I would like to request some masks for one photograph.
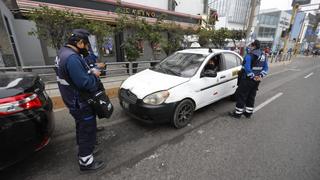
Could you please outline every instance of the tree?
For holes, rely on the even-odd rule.
[[[76,14],[67,9],[63,10],[53,9],[55,8],[50,8],[46,6],[41,6],[40,8],[36,8],[31,10],[31,11],[28,15],[29,19],[34,21],[36,24],[36,29],[34,29],[28,34],[37,36],[40,39],[46,40],[49,44],[49,45],[57,50],[64,44],[71,33],[72,29],[81,28],[88,29],[90,33],[96,36],[97,40],[97,44],[100,50],[102,46],[104,39],[107,36],[112,32],[112,28],[105,22],[90,20],[86,19],[82,14]]]
[[[232,40],[234,44],[234,47],[236,47],[236,41],[239,41],[245,38],[245,31],[241,30],[229,30],[228,38]]]
[[[211,31],[210,36],[211,41],[215,48],[220,48],[220,49],[224,48],[227,43],[228,33],[228,29],[226,28],[222,28],[218,30]]]
[[[198,33],[198,38],[199,36],[198,42],[201,46],[202,47],[208,46],[209,44],[211,35],[213,30],[201,29],[200,29]]]
[[[74,23],[74,20],[76,20],[80,18],[79,16],[74,14],[68,10],[63,11],[47,7],[48,6],[41,6],[40,8],[36,8],[31,10],[31,11],[28,15],[29,19],[34,21],[36,24],[36,29],[32,29],[32,31],[28,34],[37,36],[40,39],[46,40],[49,44],[49,45],[57,50],[62,46],[65,41],[67,37],[67,35],[71,30]]]
[[[129,37],[123,45],[123,47],[125,50],[125,51],[128,61],[134,61],[140,57],[140,53],[138,45],[139,41],[138,43],[138,38],[135,36],[131,36],[133,37]]]
[[[173,23],[169,23],[171,24],[163,24],[164,31],[167,33],[167,40],[164,40],[161,45],[161,46],[166,54],[169,55],[174,52],[180,49],[184,38],[184,33],[181,27],[180,26]]]

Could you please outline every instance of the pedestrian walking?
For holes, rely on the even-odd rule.
[[[67,44],[59,50],[56,60],[56,69],[58,85],[62,98],[70,113],[75,120],[76,126],[76,136],[78,147],[78,160],[80,171],[92,171],[100,169],[104,166],[104,162],[95,159],[94,154],[96,139],[96,117],[95,110],[89,104],[87,100],[82,95],[84,92],[89,94],[99,92],[99,77],[101,73],[98,71],[92,71],[86,63],[83,57],[87,57],[90,53],[88,52],[90,45],[88,37],[90,35],[88,31],[83,29],[76,29],[69,38]]]
[[[268,67],[267,58],[260,48],[260,41],[256,40],[249,45],[249,53],[245,57],[243,63],[241,72],[239,74],[238,83],[238,87],[236,91],[236,101],[237,99],[235,110],[229,113],[230,117],[239,118],[243,115],[248,118],[252,116],[254,109],[255,98],[261,79],[266,76],[268,71]]]

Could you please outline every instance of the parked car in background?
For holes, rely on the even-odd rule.
[[[227,50],[209,49],[186,49],[175,53],[165,59],[153,68],[142,71],[130,77],[122,83],[119,94],[120,106],[130,115],[136,119],[146,122],[171,122],[177,128],[181,128],[187,125],[191,120],[194,111],[219,100],[234,94],[237,87],[237,79],[238,73],[241,69],[242,57],[238,54],[232,51]],[[216,72],[206,68],[210,60],[214,60],[217,67]]]
[[[45,87],[39,76],[31,73],[21,72],[0,72],[0,170],[5,168],[23,159],[32,153],[40,150],[49,143],[51,134],[53,133],[54,128],[53,107],[52,102],[45,91]]]

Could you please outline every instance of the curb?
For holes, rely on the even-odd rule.
[[[53,109],[60,109],[65,107],[65,105],[61,97],[62,96],[52,96],[54,97],[50,97],[52,101],[53,105]],[[106,89],[106,94],[107,94],[109,98],[113,98],[118,97],[118,95],[119,87],[114,88]]]

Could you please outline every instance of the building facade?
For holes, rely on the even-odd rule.
[[[210,8],[214,9],[218,12],[219,20],[216,24],[216,29],[224,28],[241,30],[246,29],[248,20],[250,15],[251,4],[251,0],[210,0],[209,3]],[[257,5],[255,13],[254,21],[253,26],[255,26],[255,20],[260,8],[260,0],[257,0]]]
[[[137,4],[159,9],[173,11],[175,12],[188,14],[193,15],[203,15],[207,14],[207,6],[208,0],[121,0],[121,2],[124,2]]]
[[[301,24],[301,28],[299,36],[298,41],[300,44],[300,50],[303,51],[307,49],[320,48],[318,41],[319,33],[320,32],[319,29],[320,28],[319,23],[319,18],[320,14],[316,14],[308,13],[308,14],[304,16],[304,20]]]
[[[122,14],[141,16],[146,19],[146,21],[151,23],[155,22],[158,17],[165,15],[165,22],[172,22],[179,25],[183,28],[198,28],[201,26],[202,16],[207,12],[207,0],[190,0],[186,1],[178,0],[124,0],[120,1],[116,0],[70,0],[66,1],[62,0],[17,0],[7,2],[15,2],[16,7],[12,7],[7,4],[6,13],[10,15],[11,25],[17,44],[17,53],[21,63],[13,63],[17,66],[25,66],[50,65],[54,63],[54,59],[56,55],[56,50],[48,47],[46,42],[28,34],[31,30],[35,28],[35,24],[23,18],[20,18],[12,15],[8,8],[11,8],[11,12],[18,12],[23,14],[42,5],[57,9],[63,10],[68,9],[73,12],[83,14],[86,18],[108,22],[110,25],[114,26],[117,20],[119,9]],[[113,53],[106,56],[100,55],[100,59],[107,62],[118,62],[125,61],[124,51],[120,46],[126,38],[126,35],[131,32],[125,32],[122,34],[116,34],[106,38],[113,49]],[[148,47],[148,43],[144,41],[144,51],[142,55],[138,60],[152,60],[152,49]],[[159,57],[160,59],[164,57],[164,52]],[[6,7],[2,2],[0,7]],[[7,54],[8,50],[1,54]],[[6,39],[10,39],[8,34]],[[0,33],[4,32],[2,29]]]
[[[258,16],[257,25],[255,29],[255,33],[257,34],[257,40],[258,38],[261,42],[261,46],[264,47],[268,47],[272,49],[272,51],[279,51],[283,46],[283,42],[285,34],[283,32],[287,30],[289,28],[291,15],[289,12],[276,9],[270,9],[266,10],[262,10]]]

